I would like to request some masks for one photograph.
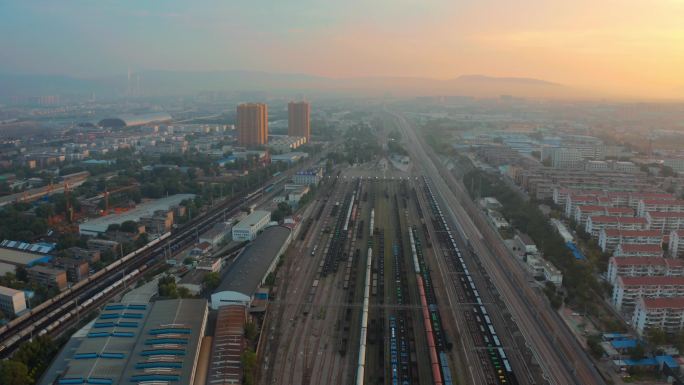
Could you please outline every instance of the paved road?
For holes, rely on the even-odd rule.
[[[425,145],[416,135],[411,125],[401,114],[388,112],[387,119],[400,128],[411,145],[408,149],[412,154],[415,165],[431,178],[436,191],[447,209],[447,214],[470,243],[486,268],[518,326],[536,357],[550,383],[560,385],[576,384],[581,385],[601,384],[605,383],[579,344],[567,329],[560,318],[539,294],[530,287],[521,268],[514,260],[506,248],[496,236],[478,209],[472,204],[461,184],[444,168],[430,149],[431,157],[426,150]]]

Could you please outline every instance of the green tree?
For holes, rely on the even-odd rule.
[[[248,348],[243,353],[241,356],[241,361],[243,369],[244,374],[244,378],[243,383],[246,385],[251,385],[255,384],[255,373],[257,361],[256,353],[252,350]]]
[[[675,347],[679,350],[680,354],[684,353],[684,330],[676,334],[673,340],[673,343]]]
[[[39,378],[43,373],[56,354],[59,348],[55,342],[48,336],[45,335],[34,338],[32,341],[22,344],[12,357],[12,360],[24,365],[28,371],[28,377],[32,379],[28,384],[34,384],[33,379]],[[21,366],[15,366],[21,375]]]
[[[218,272],[210,272],[204,277],[204,281],[205,287],[209,290],[213,290],[217,288],[220,284],[221,280],[220,276]]]
[[[52,204],[47,203],[43,204],[42,204],[36,208],[35,212],[38,217],[47,219],[48,218],[53,215],[54,215],[54,207]]]
[[[272,287],[275,284],[276,278],[275,274],[272,272],[270,272],[267,276],[264,282],[265,282],[266,286]]]
[[[138,230],[138,224],[134,221],[130,220],[122,223],[120,229],[121,231],[129,233],[136,233]]]
[[[663,330],[659,328],[650,328],[647,332],[647,338],[649,342],[655,346],[663,345],[668,342],[667,333]]]
[[[645,347],[641,344],[637,344],[635,347],[630,349],[628,353],[631,359],[637,360],[641,359],[645,356],[646,352]]]
[[[28,282],[28,273],[25,267],[21,266],[17,268],[16,273],[16,278],[21,281],[26,282]]]
[[[255,322],[246,322],[244,326],[245,339],[246,338],[252,342],[256,342],[257,333],[258,333]]]
[[[190,291],[187,287],[181,286],[177,286],[176,289],[177,293],[179,298],[191,298],[192,296],[191,292]]]
[[[177,288],[176,282],[174,277],[170,275],[167,275],[159,279],[158,284],[158,292],[160,296],[170,298],[178,298],[179,294]]]
[[[30,377],[27,366],[23,363],[13,360],[4,360],[0,362],[0,383],[4,385],[29,385],[34,383],[34,379]]]

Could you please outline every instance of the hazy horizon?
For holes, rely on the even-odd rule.
[[[560,84],[589,95],[647,99],[682,99],[684,95],[684,0],[661,0],[646,3],[634,0],[622,1],[551,3],[539,0],[464,2],[436,0],[427,4],[415,0],[332,3],[322,5],[310,0],[289,3],[273,1],[258,4],[242,1],[228,3],[210,0],[189,3],[176,0],[141,3],[128,0],[118,1],[56,3],[47,1],[0,3],[0,33],[11,38],[0,42],[5,58],[0,64],[0,73],[57,74],[83,78],[126,75],[127,71],[158,70],[201,72],[239,70],[286,74],[302,74],[337,79],[354,79],[370,77],[446,80],[473,74],[510,78],[532,78]]]

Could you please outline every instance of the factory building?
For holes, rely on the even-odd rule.
[[[293,177],[293,183],[301,185],[307,185],[307,186],[312,184],[317,185],[323,177],[323,169],[319,167],[315,167],[317,168],[313,168],[306,170],[297,172]]]
[[[16,272],[16,268],[20,267],[27,268],[38,264],[49,263],[52,258],[52,256],[45,254],[41,254],[15,249],[0,247],[0,274],[3,275],[8,272]]]
[[[168,113],[149,113],[147,114],[143,114],[133,115],[129,114],[121,115],[117,117],[107,118],[100,120],[97,125],[100,127],[109,128],[119,128],[141,126],[169,122],[173,119]]]
[[[220,285],[211,297],[211,303],[212,309],[218,309],[223,306],[238,304],[248,306],[255,297],[257,292],[270,272],[274,271],[279,258],[285,251],[289,245],[291,238],[291,230],[283,226],[273,226],[266,229],[249,245],[241,252],[225,274]]]
[[[271,150],[280,153],[289,153],[303,145],[307,143],[307,138],[300,136],[269,136],[268,146]]]
[[[79,225],[79,231],[81,235],[85,235],[96,236],[105,233],[110,225],[115,224],[121,224],[128,221],[140,222],[142,218],[159,216],[155,213],[161,210],[168,212],[185,200],[194,198],[195,194],[176,194],[171,196],[144,203],[139,205],[133,209],[120,214],[113,214],[89,220]],[[161,223],[160,226],[167,226],[168,217],[162,217],[161,222],[154,223]],[[153,218],[150,223],[154,222]]]
[[[244,218],[232,228],[232,237],[234,241],[251,241],[257,236],[258,232],[264,228],[269,223],[271,212],[260,210],[256,210]]]
[[[112,303],[105,306],[101,314],[85,328],[73,335],[40,381],[40,385],[65,384],[193,384],[196,372],[201,342],[204,335],[208,312],[206,300],[200,299],[160,300],[152,304],[134,304]]]
[[[225,239],[227,235],[231,233],[231,227],[230,223],[224,222],[216,224],[209,230],[202,234],[199,238],[199,243],[207,243],[211,245],[211,247],[215,248]]]
[[[57,289],[60,291],[67,289],[67,275],[66,271],[39,265],[27,269],[28,277],[29,281],[37,283],[39,285]]]

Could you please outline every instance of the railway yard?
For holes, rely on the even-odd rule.
[[[535,365],[531,365],[530,354],[519,349],[524,343],[485,271],[445,220],[429,179],[415,174],[383,170],[346,168],[328,177],[322,182],[317,198],[304,214],[303,227],[296,240],[287,252],[277,280],[277,294],[270,305],[265,328],[267,335],[260,354],[260,384],[419,384],[512,384],[545,383]]]

